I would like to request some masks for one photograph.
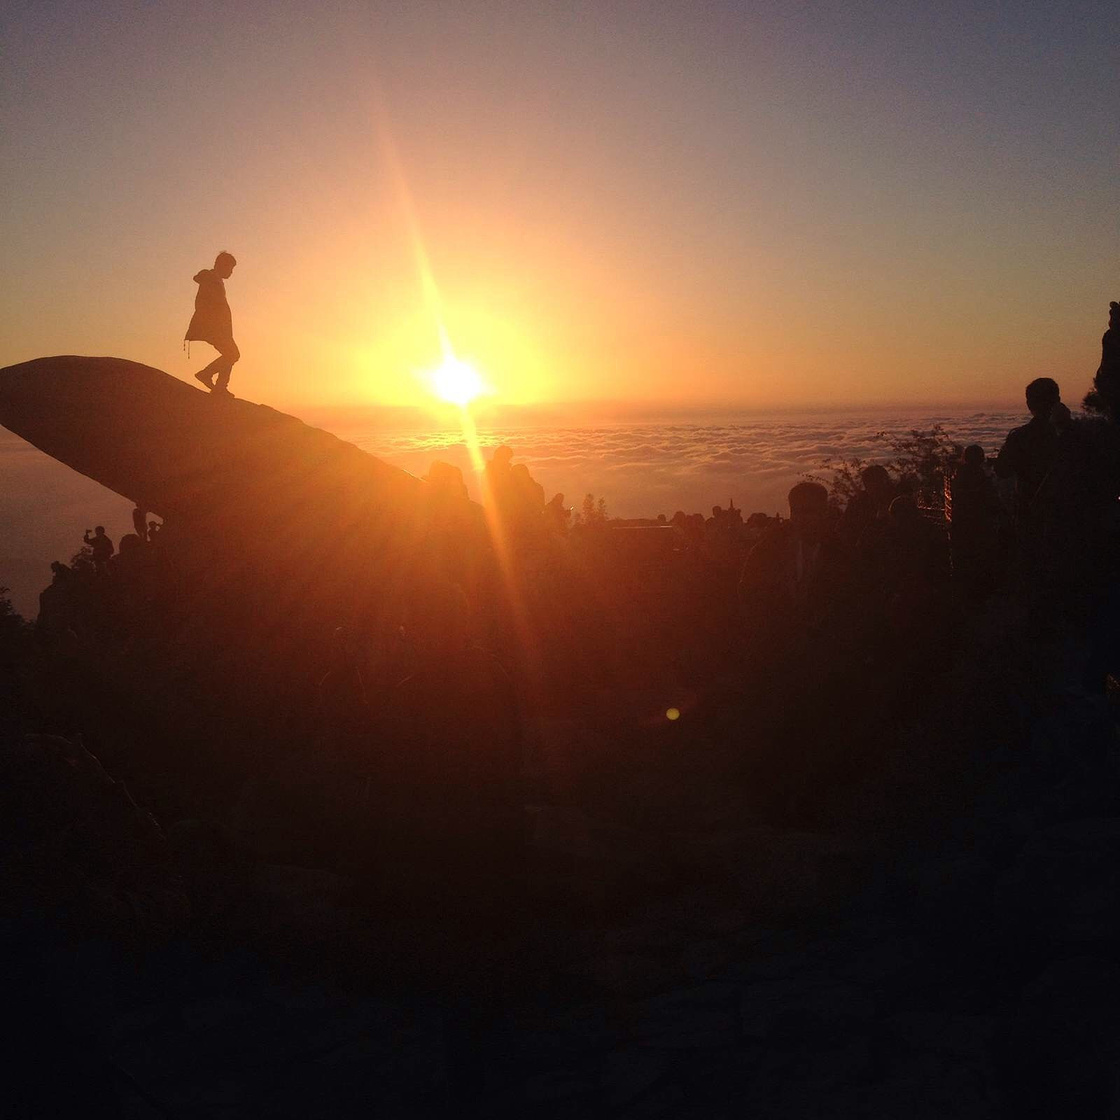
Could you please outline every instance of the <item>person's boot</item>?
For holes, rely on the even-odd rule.
[[[196,380],[202,383],[208,389],[212,391],[214,387],[213,382],[206,376],[204,371],[200,371],[194,375]]]

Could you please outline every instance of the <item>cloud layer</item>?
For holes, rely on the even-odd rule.
[[[731,498],[747,512],[784,510],[786,492],[804,473],[816,470],[826,459],[844,457],[886,458],[873,436],[881,430],[900,433],[941,423],[953,438],[997,451],[1010,427],[1023,421],[1016,413],[961,413],[920,416],[892,413],[837,414],[758,419],[733,423],[637,425],[591,428],[498,430],[479,433],[486,457],[498,443],[508,443],[549,493],[564,492],[567,503],[577,505],[588,491],[605,498],[611,513],[622,516],[652,516],[662,513],[705,511]],[[459,465],[475,498],[479,492],[466,447],[459,432],[382,434],[339,432],[372,453],[417,474],[423,475],[434,458]]]

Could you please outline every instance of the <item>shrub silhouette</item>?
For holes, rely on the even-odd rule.
[[[881,443],[892,457],[881,463],[896,482],[908,481],[917,495],[920,505],[941,510],[944,500],[944,482],[960,459],[964,447],[946,433],[942,425],[938,424],[929,429],[910,429],[907,434],[877,432],[872,442]],[[831,504],[842,509],[861,488],[860,473],[872,460],[857,457],[824,460],[817,472],[805,474],[807,480],[823,484],[828,488]]]

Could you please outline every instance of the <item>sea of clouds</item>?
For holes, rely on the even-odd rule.
[[[630,517],[704,511],[732,500],[746,512],[783,510],[788,487],[826,460],[856,456],[873,459],[886,456],[874,437],[878,431],[899,432],[941,424],[960,443],[978,443],[994,453],[1010,428],[1024,421],[1021,414],[996,411],[921,413],[895,411],[855,412],[651,420],[599,427],[526,427],[482,430],[477,435],[486,458],[498,444],[508,444],[548,494],[563,493],[567,504],[578,507],[587,492],[605,499],[611,515]],[[69,559],[80,546],[83,529],[102,523],[115,541],[131,530],[131,504],[0,429],[0,585],[10,586],[15,607],[31,618],[37,613],[37,594],[50,580],[49,562]],[[462,431],[384,431],[340,426],[335,433],[387,461],[422,477],[436,459],[459,465],[473,497],[481,493]]]
[[[502,442],[513,448],[516,462],[524,462],[549,495],[563,492],[566,504],[578,506],[587,492],[605,498],[610,514],[625,517],[671,515],[677,510],[709,512],[713,505],[726,505],[730,499],[747,512],[784,510],[787,490],[806,473],[816,471],[826,460],[852,457],[889,458],[883,445],[874,438],[879,431],[898,433],[942,424],[949,435],[963,443],[979,443],[989,452],[997,451],[1010,427],[1023,421],[1017,414],[1002,412],[965,412],[916,415],[899,412],[866,412],[858,414],[808,414],[758,417],[702,423],[641,423],[606,427],[488,430],[477,433],[485,458]],[[359,431],[338,433],[376,455],[421,476],[436,458],[460,467],[473,497],[480,493],[469,452],[461,432],[374,433]]]

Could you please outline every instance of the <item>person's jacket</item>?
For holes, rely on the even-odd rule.
[[[195,310],[185,335],[185,341],[204,341],[213,345],[232,340],[232,319],[222,278],[212,269],[203,269],[192,278],[199,286],[195,302]]]

